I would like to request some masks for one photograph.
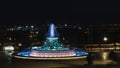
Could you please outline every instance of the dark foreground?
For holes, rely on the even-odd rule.
[[[111,62],[111,60],[103,60],[99,58],[101,57],[97,58],[99,57],[97,56],[92,57],[94,58],[94,64],[90,66],[91,65],[87,65],[86,59],[82,59],[72,60],[48,60],[50,61],[46,60],[21,60],[17,59],[13,61],[13,60],[2,54],[0,54],[0,68],[120,68],[120,64],[115,62]]]

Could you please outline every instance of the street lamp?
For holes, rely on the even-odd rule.
[[[109,39],[107,37],[103,37],[103,39],[105,42]]]

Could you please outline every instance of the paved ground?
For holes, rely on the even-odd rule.
[[[54,60],[51,60],[47,61],[49,60],[42,61],[38,60],[40,61],[30,60],[19,60],[11,61],[13,60],[8,60],[8,57],[2,54],[0,54],[0,68],[120,68],[120,64],[112,61],[110,60],[105,60],[97,59],[99,58],[94,59],[94,64],[92,66],[88,65],[87,64],[86,59],[82,59],[72,60],[56,60],[52,61]],[[92,58],[98,57],[96,56]],[[98,55],[97,53],[96,55]]]

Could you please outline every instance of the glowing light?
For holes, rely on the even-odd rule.
[[[18,30],[22,28],[23,27],[18,27]]]
[[[29,37],[32,38],[34,36],[30,35]]]
[[[65,40],[65,37],[63,37],[63,40]]]
[[[15,29],[11,28],[11,32],[12,31]]]
[[[40,33],[38,32],[37,30],[36,34]]]
[[[58,36],[58,33],[57,32],[54,24],[50,24],[49,31],[48,29],[47,37],[49,37],[54,38]]]
[[[106,52],[105,52],[102,54],[103,60],[107,60],[108,53]]]
[[[109,38],[105,37],[102,39],[106,42],[108,39]]]
[[[47,58],[42,57],[40,58],[33,57],[29,57],[17,56],[13,56],[16,58],[25,59],[38,60],[64,60],[62,59],[66,60],[71,59],[75,59],[86,58],[87,56],[76,57],[72,56],[74,57],[61,57],[63,58],[58,57],[52,58],[54,57],[49,58],[51,57]]]
[[[89,32],[85,31],[86,34]]]
[[[34,28],[33,24],[31,27],[32,28]]]
[[[61,51],[35,51],[33,50],[30,55],[30,56],[35,57],[63,57],[76,56],[74,50]]]
[[[65,24],[65,28],[67,25],[68,24]]]
[[[25,27],[28,28],[28,26]]]
[[[18,43],[18,46],[22,46],[22,44],[20,43]]]
[[[53,37],[54,37],[55,33],[54,32],[54,28],[55,28],[53,24],[51,24],[50,27],[50,36]]]
[[[12,40],[11,36],[9,39],[10,40]]]
[[[77,28],[81,30],[82,28],[81,27]]]
[[[0,43],[0,47],[2,44],[3,43]]]
[[[6,51],[11,50],[11,51],[15,49],[14,48],[13,46],[5,46],[3,49]]]

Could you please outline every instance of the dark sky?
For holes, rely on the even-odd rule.
[[[75,24],[73,23],[88,24],[101,24],[105,23],[106,24],[110,24],[119,23],[120,21],[120,7],[119,2],[107,1],[106,2],[104,1],[101,2],[97,1],[70,1],[64,0],[66,1],[58,0],[46,0],[48,1],[44,0],[46,1],[32,2],[19,2],[12,4],[14,3],[9,3],[9,2],[3,5],[2,4],[1,11],[1,24],[39,24],[52,22],[59,23],[70,23]]]

